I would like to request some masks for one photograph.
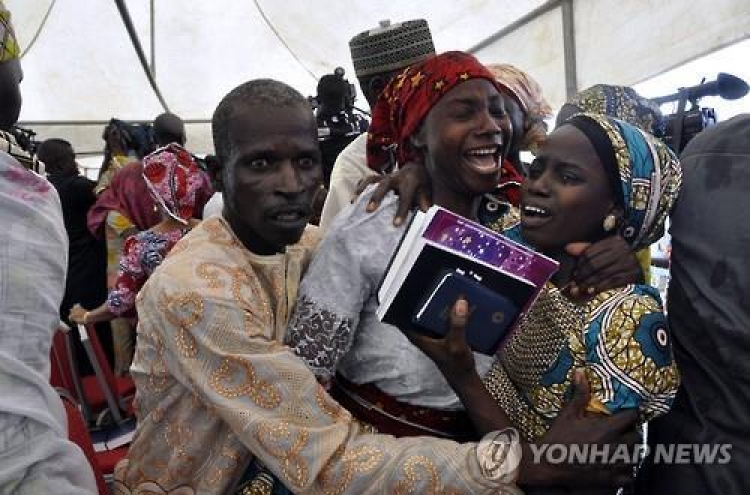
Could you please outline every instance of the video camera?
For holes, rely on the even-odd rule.
[[[716,124],[717,120],[714,108],[698,107],[698,100],[707,96],[720,96],[725,99],[732,100],[744,97],[750,88],[746,82],[740,78],[726,73],[719,73],[715,81],[705,82],[695,86],[679,89],[677,93],[650,99],[659,105],[673,101],[678,101],[678,108],[676,113],[664,116],[655,130],[655,135],[663,140],[675,153],[679,154],[691,139],[703,130]],[[691,108],[686,110],[687,102],[691,103]]]
[[[328,187],[331,173],[336,159],[343,149],[358,136],[367,130],[369,124],[362,114],[361,110],[354,106],[356,95],[356,88],[344,77],[345,73],[343,68],[337,67],[332,74],[323,75],[318,82],[316,97],[308,99],[314,111],[317,124],[318,136],[324,175],[324,185]]]
[[[341,67],[336,67],[332,74],[327,74],[321,77],[320,81],[332,79],[338,83],[343,94],[344,104],[344,109],[349,110],[353,109],[357,94],[355,85],[350,83],[344,76],[346,71]],[[320,97],[321,85],[319,82],[318,89],[318,94],[314,97],[307,97],[313,109],[317,109],[320,105]]]
[[[344,95],[345,105],[348,110],[354,108],[354,103],[356,99],[357,94],[356,90],[356,86],[348,81],[348,79],[344,78],[345,70],[341,67],[337,67],[334,71],[334,75],[341,79],[345,86],[345,91]]]
[[[36,135],[36,132],[30,129],[24,128],[14,124],[10,131],[15,138],[18,145],[26,152],[33,156],[42,142],[35,139]]]

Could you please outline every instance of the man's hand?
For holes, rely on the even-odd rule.
[[[637,258],[623,238],[618,235],[613,235],[593,244],[580,242],[567,245],[565,250],[571,255],[578,258],[573,275],[573,281],[569,288],[569,294],[574,298],[585,298],[601,292],[634,283],[643,283],[644,277],[643,271]]]
[[[397,171],[385,176],[369,177],[360,182],[357,188],[357,197],[370,184],[377,182],[378,184],[367,206],[367,211],[372,212],[377,209],[388,192],[395,191],[399,196],[399,203],[396,215],[393,222],[395,226],[401,225],[406,218],[410,209],[415,205],[425,212],[432,204],[429,177],[423,165],[412,163],[406,163]]]
[[[560,412],[545,435],[532,446],[524,445],[519,484],[534,486],[619,487],[631,484],[633,477],[633,454],[640,438],[636,431],[637,414],[635,410],[622,412],[611,416],[607,415],[587,413],[586,409],[590,396],[588,383],[582,371],[576,370],[574,380],[574,391],[572,399]],[[573,463],[566,462],[572,457],[567,455],[562,463],[550,463],[550,457],[557,459],[561,455],[547,456],[542,453],[557,445],[564,446],[566,454],[572,445],[578,445],[578,451],[590,452],[594,446],[607,454],[597,462],[579,463],[573,456]],[[621,458],[619,463],[609,463],[620,445],[626,445],[629,453],[627,460]]]

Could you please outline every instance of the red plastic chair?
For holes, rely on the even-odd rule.
[[[98,411],[108,408],[116,422],[121,423],[125,418],[134,416],[133,405],[133,400],[135,393],[135,384],[130,376],[119,377],[114,374],[100,342],[94,325],[78,325],[79,335],[96,375],[83,377],[83,393],[86,400],[94,411]]]
[[[61,327],[53,335],[52,345],[50,353],[51,366],[50,375],[50,384],[56,388],[61,388],[73,394],[76,392],[73,384],[69,362],[66,356],[67,348],[66,335]]]
[[[69,439],[78,445],[82,450],[93,470],[99,495],[110,495],[105,477],[112,478],[115,466],[127,453],[127,447],[123,447],[109,451],[101,452],[96,452],[94,447],[83,417],[77,405],[69,397],[61,396],[61,400],[64,406],[67,418]]]
[[[50,354],[51,369],[50,382],[52,386],[67,393],[77,402],[81,404],[83,416],[87,423],[93,422],[93,416],[90,405],[85,399],[83,380],[77,372],[78,368],[74,357],[70,329],[64,322],[60,322],[58,329],[54,332]],[[96,412],[103,410],[105,406],[101,406]]]

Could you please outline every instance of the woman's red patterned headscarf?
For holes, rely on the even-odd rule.
[[[367,145],[367,159],[368,167],[378,172],[384,172],[391,163],[391,156],[395,157],[397,163],[401,164],[411,161],[419,161],[419,156],[409,142],[409,137],[417,131],[429,112],[445,94],[459,84],[468,80],[480,78],[492,82],[501,92],[501,87],[496,81],[492,73],[474,57],[463,52],[451,51],[428,59],[410,67],[391,80],[381,94],[373,110]]]
[[[207,176],[201,171],[192,155],[179,145],[172,143],[151,153],[143,159],[143,178],[153,198],[171,218],[187,225],[190,219],[200,215],[199,206],[200,198],[211,194],[210,183]]]

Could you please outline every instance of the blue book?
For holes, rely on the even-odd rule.
[[[462,296],[469,301],[469,318],[466,330],[466,339],[471,348],[480,353],[493,354],[501,342],[506,338],[520,310],[515,302],[481,283],[481,280],[458,269],[454,271],[447,270],[438,277],[432,289],[418,306],[412,320],[415,325],[430,333],[441,337],[447,334],[450,312],[457,299]]]

